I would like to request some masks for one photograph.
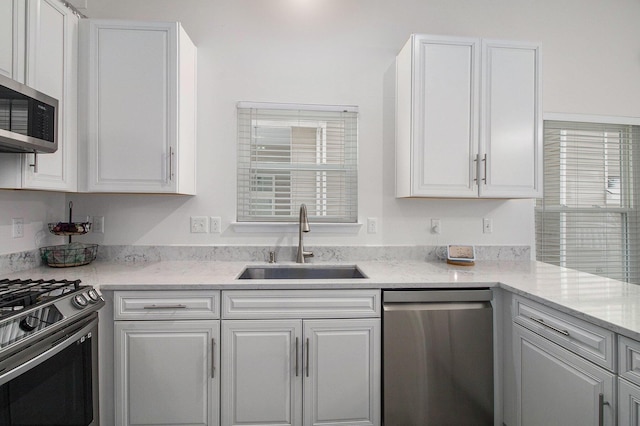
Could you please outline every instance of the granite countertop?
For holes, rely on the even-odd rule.
[[[474,266],[454,266],[441,261],[410,261],[392,260],[320,263],[315,264],[348,265],[357,264],[369,278],[363,279],[316,280],[237,280],[236,278],[246,265],[267,265],[262,262],[201,261],[178,260],[150,262],[106,262],[96,261],[88,265],[72,268],[51,268],[45,266],[10,274],[7,278],[79,279],[104,291],[123,290],[258,289],[306,289],[369,288],[395,289],[404,288],[442,288],[499,287],[559,309],[640,341],[640,286],[626,283],[534,261],[477,261]],[[295,265],[289,261],[278,265]]]

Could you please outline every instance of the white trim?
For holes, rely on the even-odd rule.
[[[295,233],[299,232],[299,224],[291,222],[231,222],[230,227],[235,233]],[[312,233],[320,233],[357,234],[363,225],[362,223],[314,223],[310,223]]]
[[[640,117],[615,116],[597,115],[562,113],[546,112],[542,115],[544,120],[577,122],[596,123],[608,124],[629,125],[640,125]]]
[[[244,101],[239,101],[236,108],[251,109],[249,108],[262,109],[300,110],[321,111],[350,112],[358,113],[358,106],[350,105],[323,105],[309,104],[287,103],[254,102]]]

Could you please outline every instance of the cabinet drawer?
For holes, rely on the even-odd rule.
[[[183,291],[118,291],[114,293],[114,320],[169,320],[192,319],[218,319],[220,315],[219,307],[220,293],[216,291],[196,291],[187,290]]]
[[[625,378],[636,385],[640,385],[640,342],[623,336],[618,336],[618,345],[619,375]]]
[[[380,317],[381,307],[381,290],[238,290],[238,291],[222,291],[222,319],[238,319],[307,318],[357,318]]]
[[[514,321],[565,348],[609,370],[614,372],[614,354],[615,334],[601,327],[546,306],[518,297],[514,297]]]

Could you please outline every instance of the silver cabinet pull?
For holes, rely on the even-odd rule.
[[[295,339],[295,374],[297,378],[299,374],[298,355],[298,344],[299,340],[297,336]]]
[[[478,166],[479,158],[479,154],[477,154],[475,159],[473,160],[475,168],[475,172],[473,181],[477,184],[478,182],[478,175],[479,171]]]
[[[216,345],[215,338],[213,338],[211,339],[212,343],[212,347],[211,366],[211,371],[212,369],[211,377],[214,378],[215,378],[215,349]]]
[[[539,318],[529,317],[532,320],[556,332],[566,336],[570,336],[570,334],[567,330],[563,330],[555,327],[544,322],[544,320]]]
[[[606,405],[610,405],[609,402],[604,401],[604,396],[601,392],[599,395],[598,405],[599,403],[598,410],[598,425],[600,426],[604,426],[604,406]]]
[[[309,338],[307,338],[306,341],[306,377],[309,377]]]
[[[483,158],[482,160],[484,163],[484,175],[482,179],[485,184],[487,183],[487,154],[485,153]]]
[[[168,310],[173,309],[183,309],[187,308],[187,306],[183,304],[165,305],[158,305],[155,304],[151,305],[147,305],[142,308],[144,309],[151,310],[155,309],[159,310],[166,309]]]
[[[169,148],[169,181],[172,181],[173,173],[172,167],[173,159],[174,154],[171,145]]]

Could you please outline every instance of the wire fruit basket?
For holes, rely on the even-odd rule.
[[[67,244],[50,246],[40,248],[41,257],[44,263],[51,267],[71,267],[85,265],[90,263],[96,258],[98,245],[96,244],[71,243]]]
[[[97,254],[98,245],[94,244],[72,243],[72,236],[85,234],[91,230],[91,222],[73,222],[72,217],[73,202],[69,202],[69,222],[48,223],[48,227],[50,232],[56,235],[63,236],[68,236],[68,244],[43,247],[40,250],[42,261],[51,267],[71,267],[85,265],[92,262],[96,258]]]

